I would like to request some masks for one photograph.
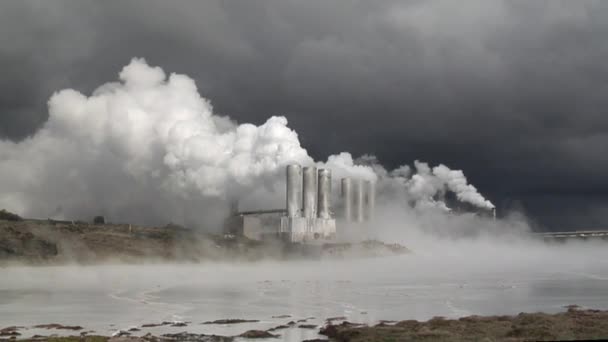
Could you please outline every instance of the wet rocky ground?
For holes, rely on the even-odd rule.
[[[346,322],[338,324],[329,324],[321,329],[319,333],[334,341],[514,341],[597,340],[608,338],[608,311],[592,310],[582,310],[578,307],[572,306],[565,312],[555,314],[537,313],[521,313],[515,316],[470,316],[457,319],[448,319],[437,317],[425,322],[410,320],[395,322],[381,322],[374,326],[369,326]]]
[[[423,322],[411,320],[397,321],[382,321],[372,326],[348,322],[342,317],[328,318],[322,326],[296,322],[304,322],[309,319],[292,320],[274,328],[263,330],[248,330],[235,336],[224,336],[189,333],[186,328],[191,324],[237,324],[255,321],[240,319],[224,319],[211,322],[194,323],[190,322],[169,322],[151,323],[125,330],[118,330],[111,336],[102,336],[78,326],[66,326],[58,324],[45,324],[32,327],[14,326],[0,329],[0,341],[54,341],[58,342],[81,341],[108,341],[115,342],[124,341],[141,342],[148,341],[152,342],[163,341],[224,342],[237,340],[258,339],[271,340],[281,338],[281,330],[290,328],[305,329],[318,329],[320,338],[307,341],[469,341],[494,341],[595,340],[608,338],[608,311],[592,310],[571,306],[564,312],[555,314],[535,313],[523,313],[513,316],[470,316],[457,319],[447,319],[439,317]],[[183,324],[185,332],[155,335],[145,332],[146,328],[166,325],[177,326],[174,324]],[[40,334],[27,338],[20,338],[23,332],[31,328],[50,330],[49,334]],[[71,336],[61,336],[54,331],[69,331]],[[286,320],[291,318],[284,314]]]

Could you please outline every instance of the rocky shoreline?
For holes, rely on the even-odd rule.
[[[594,310],[584,310],[576,306],[570,306],[566,312],[554,314],[538,313],[523,313],[513,316],[470,316],[457,319],[446,319],[442,317],[437,317],[425,322],[410,320],[394,322],[386,321],[370,326],[347,322],[343,322],[339,324],[329,324],[321,329],[319,333],[334,341],[416,341],[420,340],[429,341],[508,341],[579,340],[602,339],[608,338],[608,311]]]
[[[320,337],[309,341],[419,341],[475,341],[479,340],[496,341],[565,340],[604,339],[608,337],[608,311],[584,309],[571,305],[566,311],[555,314],[537,313],[523,313],[513,316],[470,316],[457,319],[448,319],[437,317],[424,322],[412,320],[396,321],[381,321],[373,326],[349,322],[343,317],[328,318],[323,325],[309,324],[301,324],[312,318],[293,320],[279,326],[265,330],[249,330],[234,336],[225,336],[201,334],[187,332],[187,328],[193,322],[166,322],[145,324],[125,330],[119,330],[110,336],[98,335],[79,326],[67,326],[59,324],[45,324],[32,327],[38,329],[72,331],[76,333],[69,336],[59,336],[59,334],[37,335],[27,338],[20,338],[23,331],[30,328],[19,326],[6,327],[0,330],[0,341],[45,341],[64,342],[79,341],[102,342],[119,342],[123,341],[140,342],[178,342],[182,341],[203,342],[226,342],[243,339],[264,339],[271,340],[280,338],[284,329],[317,329]],[[177,326],[184,327],[185,332],[159,334],[145,333],[145,329],[160,326]],[[203,324],[236,324],[257,322],[257,320],[233,319],[222,319],[216,321],[199,323]],[[283,315],[284,319],[292,319],[287,315]]]

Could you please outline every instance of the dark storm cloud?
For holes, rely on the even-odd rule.
[[[270,115],[284,114],[299,133],[303,145],[318,158],[346,149],[356,154],[373,153],[391,167],[417,158],[465,170],[471,181],[497,203],[517,203],[544,224],[571,226],[608,222],[608,159],[603,156],[608,147],[608,119],[604,112],[608,105],[608,3],[603,1],[256,1],[115,1],[9,1],[0,4],[0,64],[3,71],[0,83],[0,135],[16,140],[34,132],[46,119],[45,102],[54,90],[69,87],[91,92],[98,84],[114,79],[118,69],[136,55],[168,70],[187,74],[195,78],[202,94],[211,99],[217,111],[242,122],[261,122]],[[571,202],[584,209],[565,211]]]

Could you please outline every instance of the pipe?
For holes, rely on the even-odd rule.
[[[317,191],[317,170],[314,166],[312,167],[303,167],[303,216],[306,218],[316,218]]]
[[[327,169],[318,169],[318,202],[317,207],[318,213],[318,217],[324,219],[330,219],[331,217],[330,205],[331,197],[331,171]]]
[[[371,181],[365,181],[365,216],[365,220],[370,221],[372,220],[374,216],[375,206],[375,183]]]
[[[343,204],[343,218],[347,221],[353,221],[352,211],[353,199],[352,187],[352,183],[350,178],[341,178],[341,193]]]
[[[354,193],[355,221],[359,222],[363,222],[364,218],[364,182],[358,178],[355,182]]]
[[[292,164],[287,166],[286,173],[287,179],[286,197],[287,217],[301,217],[302,186],[302,169],[300,165],[296,164]]]

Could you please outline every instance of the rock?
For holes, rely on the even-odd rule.
[[[48,339],[48,336],[46,336],[35,334],[37,335],[33,335],[32,338],[33,340],[44,339]]]
[[[339,317],[335,317],[327,318],[326,320],[327,322],[338,321],[343,321],[347,319],[346,317],[342,316],[337,316]]]
[[[313,329],[317,328],[317,325],[313,324],[302,324],[298,325],[298,328],[307,329]]]
[[[276,338],[279,336],[269,333],[268,331],[258,330],[249,330],[239,335],[239,337],[250,338]]]
[[[127,331],[123,330],[118,330],[112,334],[111,337],[120,337],[132,335]]]
[[[271,332],[269,331],[274,331],[283,329],[287,329],[291,327],[287,325],[280,325],[275,327],[274,327],[267,330],[267,331]]]
[[[235,339],[232,337],[215,335],[195,334],[184,332],[179,333],[171,334],[163,334],[161,341],[194,342],[231,342]]]
[[[259,320],[255,320],[237,319],[219,319],[221,320],[209,321],[202,323],[203,324],[231,324],[250,323],[255,323],[259,322]]]
[[[319,334],[331,337],[337,336],[338,332],[338,328],[334,325],[328,325],[320,329]]]
[[[54,323],[50,323],[52,324],[43,324],[34,326],[34,328],[47,329],[51,329],[70,330],[75,330],[73,331],[81,330],[84,328],[80,326],[70,326]]]
[[[22,335],[18,332],[16,331],[21,327],[14,326],[10,326],[0,330],[0,337],[5,336],[17,336]]]
[[[577,305],[567,305],[563,307],[566,308],[568,312],[573,312],[578,311],[582,309],[583,308]]]
[[[144,324],[140,327],[144,328],[157,327],[161,326],[177,324],[178,323],[184,323],[186,322],[176,321],[172,322],[168,321],[164,321],[160,323],[150,323]]]
[[[331,338],[336,337],[341,329],[348,329],[356,327],[360,327],[364,325],[363,324],[353,323],[346,321],[345,321],[338,325],[334,325],[330,324],[320,329],[319,334],[327,336]]]
[[[23,327],[14,326],[10,326],[2,329],[0,329],[0,332],[6,332],[15,331]]]

